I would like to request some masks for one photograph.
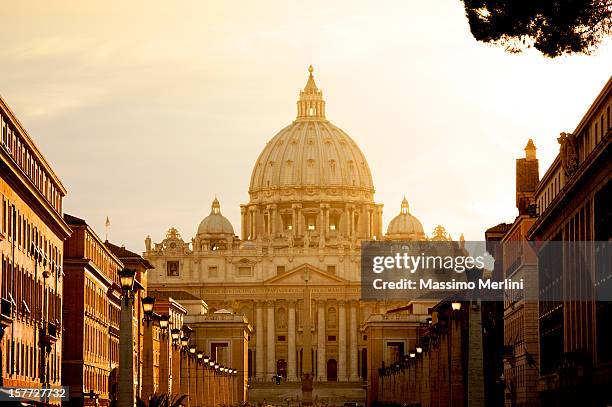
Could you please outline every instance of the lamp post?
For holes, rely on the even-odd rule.
[[[147,296],[142,299],[142,307],[144,316],[143,320],[144,332],[143,338],[145,351],[143,356],[142,377],[142,393],[144,397],[148,397],[155,392],[154,379],[153,340],[153,310],[155,302],[155,297]]]
[[[169,336],[168,334],[170,321],[168,315],[162,315],[159,320],[160,334],[159,378],[160,383],[158,392],[170,394],[171,385],[170,384],[171,377],[170,358],[171,347],[168,340]]]
[[[215,361],[211,358],[209,362],[210,375],[209,380],[209,387],[212,381],[211,394],[212,406],[216,406],[216,390],[215,373],[216,371],[215,366],[217,365]]]
[[[203,393],[202,395],[203,388],[203,384],[199,382],[198,370],[200,369],[202,365],[203,356],[203,351],[199,350],[198,350],[196,354],[197,357],[196,362],[196,393],[197,405],[200,406],[202,405]],[[203,373],[202,371],[202,379],[204,378]]]
[[[190,394],[189,392],[190,406],[193,407],[198,405],[197,397],[197,383],[196,378],[197,366],[196,353],[197,349],[195,344],[190,344],[188,347],[188,358],[189,368],[188,366],[189,374],[189,384]]]
[[[182,336],[178,341],[180,348],[180,392],[183,394],[189,395],[189,349],[188,351],[189,338],[186,336]],[[188,397],[187,399],[188,405],[190,405],[190,401]],[[185,361],[182,360],[185,358]]]
[[[133,294],[135,271],[130,269],[125,268],[119,272],[120,281],[122,292],[120,330],[120,353],[118,393],[118,407],[133,407],[134,403],[134,375],[133,356],[134,352],[133,347],[133,329],[132,320],[134,299]]]
[[[210,377],[209,366],[210,358],[208,355],[204,355],[203,360],[203,370],[205,385],[205,394],[203,404],[204,402],[204,406],[209,406],[210,404]]]

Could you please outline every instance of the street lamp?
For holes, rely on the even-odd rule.
[[[410,358],[414,358],[416,357],[416,353],[414,352],[410,352],[409,354]]]
[[[150,321],[153,313],[153,309],[155,301],[155,297],[147,296],[142,299],[142,303],[143,311],[145,316],[145,320]]]
[[[198,350],[197,355],[198,362],[201,362],[204,356],[203,353],[203,351],[199,351]]]
[[[163,332],[164,331],[167,329],[168,329],[169,323],[169,316],[167,315],[162,315],[159,322],[160,328]]]
[[[176,328],[175,328],[171,330],[171,336],[173,343],[178,343],[180,336],[180,329]]]
[[[189,346],[189,354],[193,357],[195,355],[196,351],[196,345],[194,344],[190,345]]]
[[[461,308],[461,302],[457,301],[453,301],[451,304],[452,310],[455,311],[459,311]]]
[[[416,352],[417,354],[421,354],[423,352],[423,348],[421,346],[417,346],[416,348]]]
[[[127,268],[123,268],[119,273],[120,282],[121,288],[124,293],[127,292],[131,292],[133,289],[135,278],[135,271]]]
[[[123,298],[120,314],[119,369],[118,398],[118,407],[132,407],[134,404],[134,365],[133,367],[134,357],[132,320],[133,310],[133,294],[135,278],[135,270],[124,268],[118,273]]]
[[[203,361],[206,367],[208,367],[210,359],[211,358],[207,355],[206,354],[203,358]]]
[[[189,343],[189,338],[186,336],[182,336],[180,340],[181,347],[185,348],[186,349]]]

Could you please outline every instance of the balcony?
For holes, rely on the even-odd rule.
[[[7,327],[12,324],[13,320],[12,316],[13,306],[13,301],[3,298],[0,301],[0,324],[3,328]]]
[[[58,338],[57,332],[58,332],[57,324],[50,322],[46,324],[46,329],[44,328],[41,329],[41,340],[43,344],[49,346],[55,344]]]

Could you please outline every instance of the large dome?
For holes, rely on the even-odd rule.
[[[404,197],[403,201],[402,201],[400,213],[390,221],[387,230],[386,238],[396,240],[423,240],[426,238],[423,227],[420,221],[409,212],[409,207],[407,199]]]
[[[215,198],[211,206],[211,213],[202,220],[198,228],[197,235],[225,235],[232,236],[235,234],[232,226],[228,219],[221,214],[219,201]]]
[[[321,91],[316,87],[310,66],[308,82],[300,94],[297,118],[293,123],[283,129],[269,141],[259,156],[252,174],[249,191],[252,195],[261,192],[300,188],[317,189],[343,190],[353,194],[358,191],[361,195],[372,196],[374,191],[371,173],[364,155],[354,141],[343,131],[325,119],[325,105]]]

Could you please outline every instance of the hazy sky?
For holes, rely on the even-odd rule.
[[[549,60],[534,52],[516,56],[472,40],[460,0],[414,1],[249,1],[137,2],[91,1],[31,2],[2,0],[0,10],[0,92],[31,134],[68,189],[65,211],[85,219],[103,236],[106,215],[111,218],[110,240],[141,252],[146,234],[159,242],[171,225],[177,227],[187,241],[193,236],[201,219],[208,214],[215,193],[220,199],[223,212],[239,234],[239,204],[248,202],[248,186],[252,168],[265,143],[295,118],[298,92],[306,83],[308,64],[314,64],[316,81],[325,94],[327,117],[353,137],[365,154],[373,174],[377,202],[385,203],[385,224],[398,213],[403,194],[429,234],[438,223],[444,225],[456,239],[462,231],[468,240],[482,240],[485,228],[514,218],[514,166],[530,136],[536,142],[542,175],[558,151],[556,139],[560,131],[572,131],[612,72],[612,45],[608,40],[594,56],[567,57]]]

